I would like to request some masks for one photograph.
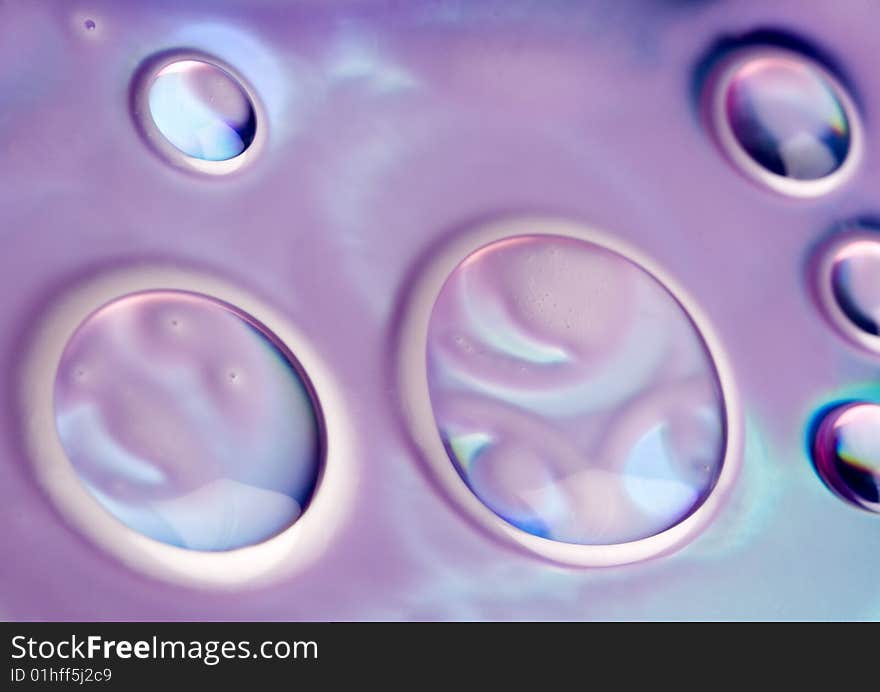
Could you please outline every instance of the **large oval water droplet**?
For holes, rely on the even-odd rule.
[[[450,461],[473,494],[502,519],[528,533],[561,542],[585,545],[617,544],[651,537],[681,522],[703,504],[719,478],[726,451],[726,412],[717,370],[697,328],[677,300],[645,269],[619,254],[595,244],[570,237],[527,234],[494,242],[466,257],[447,279],[431,312],[427,338],[427,374],[432,411]]]
[[[55,380],[55,423],[64,450],[85,488],[113,515],[131,528],[157,540],[179,547],[215,551],[232,549],[264,541],[294,523],[312,498],[321,465],[321,434],[315,404],[292,356],[273,336],[251,318],[228,305],[205,296],[179,291],[150,291],[119,298],[92,314],[82,323],[65,348]]]
[[[825,483],[841,497],[855,505],[874,512],[880,512],[880,404],[865,402],[856,402],[842,405],[827,412],[819,424],[813,442],[813,454],[817,470]]]

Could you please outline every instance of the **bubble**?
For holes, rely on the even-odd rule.
[[[819,194],[827,191],[828,185],[804,185],[840,177],[856,146],[854,112],[848,97],[833,77],[822,68],[799,55],[778,51],[769,51],[748,56],[732,63],[720,81],[716,105],[716,116],[719,134],[732,155],[745,169],[777,189],[794,194]]]
[[[762,58],[742,66],[733,78],[727,93],[727,115],[738,141],[754,160],[777,175],[806,180],[824,177],[840,167],[849,150],[849,127],[844,110],[830,85],[810,67],[794,59]]]
[[[253,144],[257,134],[257,115],[253,101],[240,81],[223,68],[205,60],[190,58],[172,61],[160,67],[146,84],[146,105],[155,128],[176,150],[194,159],[210,162],[228,161],[240,156]]]
[[[880,235],[872,227],[858,223],[849,225],[820,247],[817,258],[815,278],[817,294],[826,315],[839,332],[854,343],[874,353],[880,353]]]
[[[323,461],[319,419],[310,391],[291,355],[256,321],[225,303],[194,293],[168,290],[130,294],[105,305],[83,321],[63,350],[54,385],[55,424],[64,452],[87,490],[106,510],[130,528],[163,543],[196,550],[222,551],[262,542],[295,523],[311,499]]]
[[[446,279],[430,314],[426,349],[428,388],[434,419],[449,460],[472,493],[505,522],[535,536],[577,545],[613,545],[652,537],[680,523],[702,505],[718,482],[726,452],[727,418],[719,377],[701,334],[678,301],[657,279],[636,263],[603,246],[576,238],[541,234],[510,237],[492,242],[467,256]]]
[[[857,506],[875,512],[880,512],[880,405],[867,402],[853,402],[831,409],[820,422],[813,440],[813,452],[816,468],[824,482],[839,496]]]
[[[856,327],[868,334],[880,337],[880,240],[859,239],[847,244],[837,252],[834,258],[831,277],[833,294],[840,309]]]

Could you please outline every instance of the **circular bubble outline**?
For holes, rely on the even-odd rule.
[[[862,242],[868,243],[880,249],[880,234],[866,230],[853,229],[836,236],[822,248],[816,272],[816,288],[823,311],[837,332],[854,344],[873,354],[880,354],[880,336],[871,334],[863,330],[851,320],[840,305],[834,293],[833,273],[836,261],[851,245]]]
[[[748,177],[778,193],[799,198],[814,198],[830,193],[851,179],[863,158],[864,138],[860,115],[852,99],[838,78],[822,64],[798,52],[780,47],[761,47],[745,48],[723,62],[711,84],[710,120],[720,147],[730,161]],[[769,171],[754,159],[741,144],[734,133],[726,115],[726,97],[731,84],[738,70],[749,62],[765,58],[781,58],[802,62],[816,72],[829,86],[842,107],[850,129],[850,146],[842,165],[826,176],[815,180],[797,180]]]
[[[848,413],[863,407],[877,408],[878,404],[868,401],[854,401],[836,406],[827,412],[816,429],[812,443],[812,450],[814,457],[816,470],[822,481],[834,495],[856,508],[876,514],[880,512],[880,503],[872,502],[860,496],[849,487],[838,472],[834,463],[830,460],[826,449],[820,444],[832,428]]]
[[[219,58],[201,51],[185,49],[171,49],[146,59],[138,69],[133,80],[131,93],[132,111],[136,125],[149,146],[163,158],[176,167],[205,174],[220,176],[235,172],[250,164],[258,157],[265,146],[268,136],[268,129],[266,113],[262,103],[252,85],[238,70]],[[174,63],[188,60],[206,63],[223,71],[238,85],[250,100],[256,122],[254,138],[250,145],[239,154],[229,159],[217,161],[210,161],[191,156],[179,149],[161,132],[152,115],[149,105],[150,88],[161,70]]]
[[[429,472],[458,507],[492,535],[531,553],[558,563],[581,567],[606,567],[638,562],[674,551],[693,539],[711,521],[734,482],[741,462],[744,424],[732,370],[721,342],[706,316],[689,294],[660,266],[623,241],[591,227],[558,218],[522,217],[490,222],[457,239],[440,250],[420,274],[406,304],[399,334],[398,386],[401,396],[401,410],[412,440],[427,464]],[[680,522],[650,537],[622,543],[603,545],[584,545],[560,542],[531,534],[510,524],[485,505],[471,490],[451,463],[438,430],[431,401],[427,372],[427,336],[433,308],[449,276],[470,254],[492,243],[521,236],[541,236],[571,238],[600,246],[633,262],[658,282],[682,308],[706,346],[719,380],[725,417],[726,443],[720,472],[716,483],[699,507]]]
[[[284,316],[243,289],[212,276],[165,266],[151,266],[106,272],[62,295],[42,317],[22,367],[18,393],[23,413],[25,446],[36,478],[66,521],[75,529],[135,571],[173,583],[197,587],[225,589],[260,586],[307,568],[325,552],[350,510],[358,474],[348,424],[347,404],[342,390],[316,346]],[[54,390],[56,377],[66,345],[85,319],[108,303],[132,294],[152,290],[176,290],[203,295],[227,304],[258,321],[295,359],[302,377],[310,386],[312,401],[322,425],[323,459],[318,481],[305,511],[288,528],[261,542],[225,551],[198,551],[165,544],[128,527],[107,510],[85,488],[63,448],[55,423]]]

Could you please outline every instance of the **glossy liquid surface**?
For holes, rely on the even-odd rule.
[[[725,415],[715,368],[696,328],[682,308],[658,281],[630,260],[592,243],[563,237],[526,236],[495,242],[471,254],[449,277],[435,305],[430,322],[427,354],[430,391],[436,420],[450,459],[473,492],[501,518],[529,533],[554,540],[582,544],[622,543],[652,536],[678,523],[702,503],[718,479],[725,448]]]
[[[229,550],[265,540],[297,521],[316,486],[320,465],[320,431],[313,404],[304,382],[284,351],[253,321],[224,304],[196,294],[156,290],[120,298],[88,317],[70,340],[59,367],[55,390],[56,426],[65,452],[88,490],[115,517],[133,529],[164,543],[199,550]]]

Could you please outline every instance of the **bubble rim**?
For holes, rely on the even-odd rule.
[[[864,156],[864,138],[860,114],[847,90],[838,78],[827,68],[817,61],[797,51],[774,46],[742,48],[722,63],[711,82],[710,119],[713,132],[719,146],[730,162],[750,179],[776,192],[792,197],[805,199],[823,196],[840,187],[853,177]],[[798,61],[807,65],[825,80],[840,103],[849,126],[850,134],[850,146],[843,163],[828,175],[814,180],[798,180],[779,175],[767,169],[753,159],[737,138],[726,116],[726,98],[732,82],[739,69],[749,62],[764,58],[781,58]]]
[[[880,513],[880,503],[873,503],[861,497],[850,488],[837,471],[836,466],[820,443],[825,436],[839,421],[847,412],[863,407],[880,408],[880,404],[867,400],[858,400],[841,403],[827,410],[818,425],[811,441],[811,450],[816,471],[825,486],[836,496],[851,506],[860,510],[876,514]]]
[[[347,518],[360,469],[356,466],[343,391],[315,345],[280,313],[246,291],[214,276],[167,266],[147,266],[108,272],[78,285],[59,298],[42,316],[21,370],[18,395],[23,415],[25,448],[36,479],[67,523],[104,551],[137,572],[179,585],[226,590],[265,585],[307,568],[325,552]],[[273,339],[291,354],[308,389],[322,430],[323,457],[316,485],[304,512],[289,527],[261,542],[225,551],[205,551],[176,547],[149,537],[127,526],[99,503],[84,486],[64,450],[55,424],[54,391],[58,369],[69,341],[85,320],[106,304],[133,294],[160,290],[185,291],[225,303],[258,321]]]
[[[268,136],[268,129],[266,112],[255,90],[247,79],[237,70],[225,61],[215,56],[198,50],[186,49],[168,49],[148,57],[136,71],[131,88],[132,115],[139,130],[149,147],[167,161],[178,168],[214,176],[228,175],[249,165],[258,157],[265,146]],[[256,122],[254,138],[248,147],[232,158],[218,161],[211,161],[192,156],[179,149],[161,132],[152,115],[149,105],[150,88],[161,70],[174,63],[188,60],[202,62],[220,69],[233,79],[250,100]]]
[[[854,323],[844,311],[837,300],[834,291],[833,276],[835,263],[842,252],[853,243],[868,242],[880,248],[880,233],[855,226],[835,236],[820,249],[820,257],[815,274],[815,286],[823,312],[837,333],[853,344],[872,354],[880,354],[880,336],[871,334],[863,330]]]
[[[720,340],[702,309],[668,272],[633,247],[610,234],[576,222],[554,217],[527,216],[499,220],[482,225],[441,248],[420,275],[407,300],[399,334],[399,364],[397,372],[402,414],[413,442],[419,451],[431,474],[455,505],[490,534],[530,553],[557,563],[578,567],[610,567],[638,562],[672,552],[690,541],[707,526],[718,510],[736,479],[741,461],[744,430],[743,418],[732,370]],[[725,416],[726,443],[719,476],[702,503],[680,522],[652,536],[618,544],[586,545],[560,542],[534,535],[514,526],[495,513],[474,494],[454,467],[443,444],[434,414],[427,374],[427,335],[434,306],[449,276],[468,256],[492,243],[521,236],[542,236],[572,238],[603,247],[631,261],[657,281],[679,304],[703,341],[717,373]]]

